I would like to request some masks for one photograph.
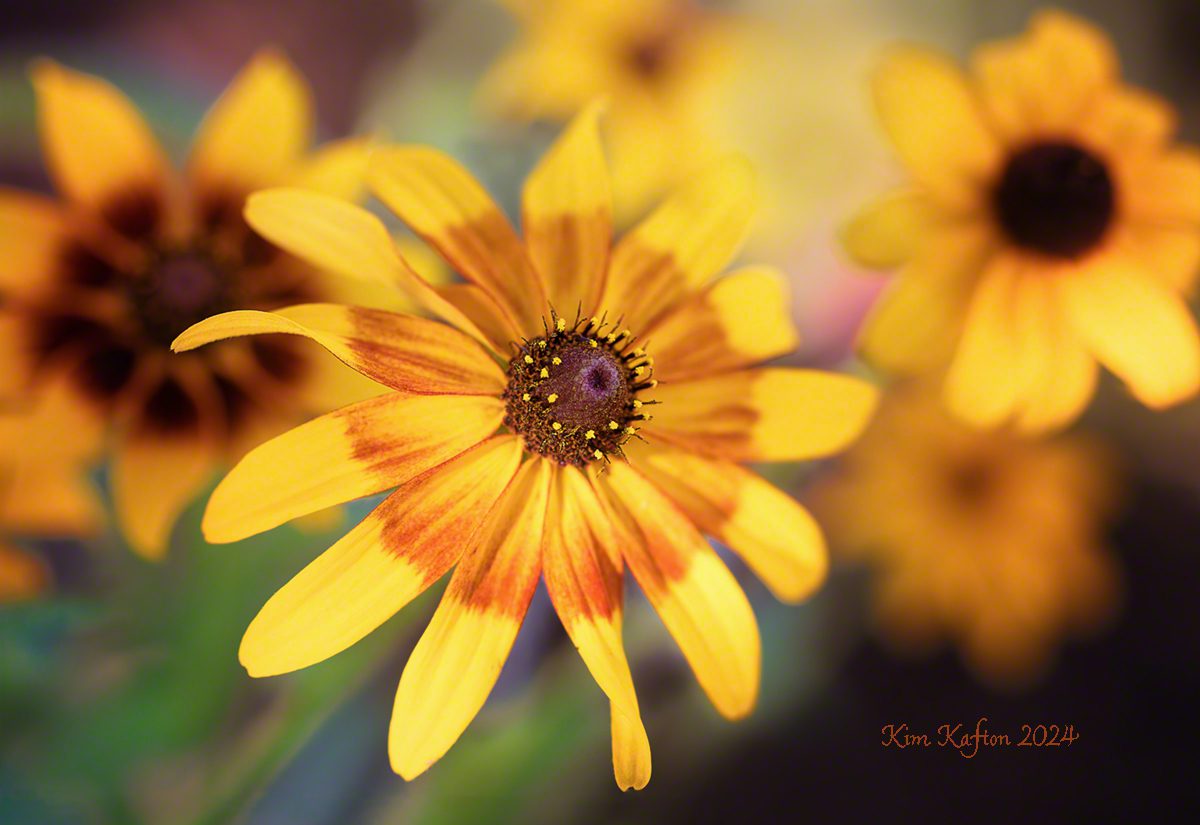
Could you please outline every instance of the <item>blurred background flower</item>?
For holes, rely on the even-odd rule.
[[[0,540],[49,573],[54,585],[40,597],[0,606],[0,822],[429,822],[624,822],[774,820],[794,815],[821,821],[958,821],[968,809],[976,822],[1155,819],[1155,807],[1182,809],[1195,801],[1188,738],[1200,683],[1200,620],[1194,602],[1200,587],[1200,405],[1193,399],[1161,414],[1142,408],[1114,379],[1100,378],[1094,402],[1074,428],[1113,455],[1121,471],[1123,508],[1096,524],[1091,547],[1108,547],[1123,586],[1119,612],[1092,635],[1063,643],[1053,661],[1018,690],[997,691],[946,650],[911,659],[877,642],[872,569],[846,565],[802,608],[781,606],[731,558],[759,618],[764,654],[761,704],[744,724],[725,726],[706,704],[642,596],[630,594],[624,637],[647,731],[656,743],[654,782],[637,796],[618,794],[606,770],[610,735],[603,702],[540,591],[495,690],[471,729],[435,769],[410,784],[390,773],[385,736],[397,679],[435,601],[425,597],[355,647],[317,666],[267,682],[249,680],[235,658],[239,637],[263,601],[331,542],[331,535],[281,528],[233,547],[209,548],[199,538],[198,504],[184,511],[163,564],[145,565],[111,529],[85,541],[0,525]],[[518,215],[521,179],[558,130],[559,114],[488,105],[523,92],[480,85],[531,43],[531,3],[464,0],[331,5],[320,0],[117,2],[9,5],[0,35],[0,186],[49,194],[27,69],[38,55],[105,78],[130,96],[174,159],[182,157],[208,106],[261,47],[277,46],[312,83],[319,140],[361,134],[434,144],[476,172],[510,215]],[[753,157],[766,205],[753,230],[749,259],[778,265],[789,274],[802,341],[796,364],[849,367],[853,341],[882,284],[841,254],[835,232],[869,197],[905,179],[875,121],[867,79],[884,46],[903,39],[966,59],[977,44],[1022,33],[1038,3],[926,0],[819,2],[716,0],[687,4],[688,14],[733,35],[706,63],[713,87],[688,92],[690,141],[652,138],[669,152],[647,171],[687,176],[686,158],[738,148]],[[1182,141],[1200,139],[1199,12],[1193,3],[1074,0],[1063,5],[1096,23],[1114,42],[1126,81],[1162,96],[1178,111]],[[982,715],[998,730],[1036,722],[1074,724],[1082,739],[1058,752],[994,751],[969,761],[947,752],[900,753],[879,747],[881,725],[905,721],[918,730]],[[770,469],[770,480],[801,495],[828,471]],[[1061,493],[1089,514],[1088,491],[1105,468]],[[349,507],[351,521],[363,518],[373,501]],[[629,204],[621,219],[633,221],[646,206]],[[625,87],[605,89],[614,108]],[[107,480],[102,466],[80,483]],[[14,224],[0,223],[5,250]],[[0,392],[13,375],[2,366]]]

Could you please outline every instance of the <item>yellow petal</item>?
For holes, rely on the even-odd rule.
[[[1122,188],[1123,208],[1134,222],[1142,224],[1159,224],[1169,227],[1183,228],[1193,233],[1200,220],[1200,152],[1190,148],[1176,148],[1158,154],[1137,166],[1129,181]]]
[[[166,189],[169,178],[168,164],[157,141],[137,110],[119,91],[103,80],[67,69],[49,60],[39,60],[31,71],[38,100],[38,117],[44,153],[51,173],[59,189],[72,200],[98,210],[108,209],[124,197],[146,193],[158,195]]]
[[[836,453],[853,441],[866,425],[876,406],[878,391],[871,385],[855,377],[812,370],[763,368],[654,388],[653,420],[644,428],[647,434],[670,442],[674,445],[739,462],[756,461],[791,461],[815,458]]]
[[[878,299],[860,330],[857,346],[862,356],[873,366],[886,372],[903,375],[927,372],[944,367],[950,360],[959,337],[974,286],[991,253],[990,232],[983,225],[965,225],[941,231],[925,243],[916,257],[906,265]]]
[[[613,721],[614,772],[622,790],[645,787],[650,771],[650,751],[621,637],[622,589],[621,568],[613,564],[613,556],[619,552],[610,514],[584,476],[576,468],[568,467],[558,471],[549,506],[543,556],[543,565],[547,591],[561,621],[596,682],[610,699]]]
[[[550,474],[548,463],[536,458],[522,467],[459,564],[434,615],[406,665],[398,687],[389,734],[389,753],[393,770],[408,780],[421,774],[451,747],[481,708],[500,673],[532,597],[538,579]]]
[[[926,196],[909,190],[902,190],[882,197],[868,206],[846,225],[841,236],[842,244],[853,259],[863,266],[880,269],[886,269],[898,266],[913,258],[929,230],[934,218],[933,209]]]
[[[286,180],[310,145],[312,126],[312,101],[306,82],[280,53],[269,50],[260,53],[243,69],[209,111],[196,136],[188,171],[197,184],[207,190],[242,194]]]
[[[39,464],[13,473],[12,467],[5,467],[0,471],[4,476],[4,488],[0,493],[0,524],[7,533],[43,536],[92,536],[104,525],[104,515],[97,492],[84,476],[83,469],[71,470]],[[66,437],[65,433],[57,433],[57,437]],[[3,444],[3,449],[8,450],[9,444]]]
[[[455,161],[439,151],[422,147],[399,147],[377,150],[371,160],[368,179],[372,192],[439,253],[466,279],[483,289],[502,309],[513,326],[513,333],[532,334],[539,329],[547,311],[545,287],[530,263],[524,247],[501,210],[473,177]]]
[[[893,49],[873,75],[873,89],[879,117],[901,159],[915,177],[939,201],[953,205],[964,205],[974,200],[977,188],[988,178],[999,160],[998,144],[986,128],[975,98],[962,71],[949,59],[927,50],[907,47]]]
[[[1015,423],[1022,432],[1040,434],[1069,424],[1079,415],[1094,394],[1098,371],[1096,360],[1086,349],[1075,332],[1070,326],[1053,285],[1048,284],[1047,288],[1052,290],[1049,327],[1045,332],[1047,352],[1039,375],[1035,374],[1026,391],[1026,398]]]
[[[643,338],[653,342],[655,378],[668,382],[745,367],[792,352],[800,341],[791,318],[788,284],[781,273],[769,267],[748,267],[736,271],[716,281],[703,291],[670,311],[644,333]]]
[[[523,196],[523,226],[530,257],[546,284],[550,304],[562,315],[571,315],[579,309],[585,317],[594,314],[601,295],[610,250],[612,229],[612,198],[610,180],[599,135],[598,120],[603,105],[593,104],[579,114],[527,179]]]
[[[738,553],[779,599],[797,603],[812,594],[824,580],[828,565],[826,546],[820,529],[810,514],[794,500],[754,473],[728,461],[709,459],[687,451],[671,449],[645,449],[636,454],[635,466],[704,532],[718,539]]]
[[[1182,300],[1137,266],[1116,258],[1095,263],[1067,276],[1060,286],[1067,315],[1074,329],[1097,359],[1125,381],[1132,393],[1146,405],[1155,408],[1167,407],[1194,395],[1200,385],[1200,341],[1194,321]]]
[[[209,502],[202,526],[206,538],[213,543],[229,543],[269,529],[293,518],[399,485],[459,454],[493,433],[503,418],[503,404],[498,399],[448,396],[404,396],[392,393],[355,404],[316,419],[279,436],[248,453],[218,485]]]
[[[504,374],[494,360],[472,340],[447,325],[417,317],[363,308],[321,304],[305,304],[268,312],[240,310],[211,317],[185,330],[172,344],[173,351],[185,352],[213,342],[240,336],[273,333],[298,335],[312,339],[348,365],[373,380],[399,390],[425,394],[499,394],[505,384]]]
[[[115,515],[132,549],[151,561],[161,559],[168,549],[171,531],[178,516],[208,481],[216,467],[218,451],[213,439],[197,435],[165,438],[144,434],[131,434],[116,448],[113,460],[111,485]]]
[[[63,213],[55,202],[42,196],[0,187],[0,248],[5,251],[0,257],[0,294],[26,296],[47,285],[56,273],[65,246],[67,226]]]
[[[309,156],[290,177],[290,183],[295,186],[347,200],[358,200],[364,193],[369,156],[374,146],[373,141],[367,138],[350,138],[326,144]]]
[[[389,288],[397,288],[420,306],[480,341],[486,340],[476,326],[460,311],[443,298],[397,254],[396,246],[381,221],[365,209],[326,194],[285,188],[256,193],[247,200],[245,215],[251,226],[265,238],[281,248],[319,268],[351,280],[363,280]]]
[[[632,573],[677,643],[716,710],[734,720],[749,715],[757,699],[760,671],[760,638],[752,609],[736,580],[700,534],[675,506],[627,464],[615,461],[603,483],[619,513],[628,524],[629,535],[623,542],[624,555]]]
[[[419,595],[456,563],[515,472],[522,452],[520,442],[511,436],[490,440],[405,483],[350,532],[289,581],[266,604],[245,632],[238,657],[251,676],[267,676],[288,672],[320,662],[359,641]]]
[[[48,567],[36,557],[19,549],[0,542],[0,605],[34,597],[45,591],[50,582],[50,573]]]
[[[754,208],[754,177],[748,162],[738,155],[718,163],[677,192],[631,232],[621,239],[614,250],[602,306],[623,315],[625,325],[635,329],[644,328],[688,291],[699,288],[725,268],[739,251],[749,227]]]
[[[1021,377],[1013,367],[1019,356],[1014,332],[1015,314],[1015,290],[1020,264],[1015,258],[1007,256],[996,260],[984,274],[976,290],[964,323],[962,337],[946,378],[945,399],[949,409],[966,421],[980,427],[996,427],[1014,413],[1022,388]]]
[[[644,727],[639,719],[632,719],[610,704],[611,728],[614,774],[617,783],[622,792],[631,789],[641,790],[648,784],[651,774],[651,754]]]

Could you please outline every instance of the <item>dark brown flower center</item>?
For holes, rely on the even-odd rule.
[[[1072,258],[1088,252],[1098,244],[1110,225],[1116,208],[1116,196],[1112,178],[1104,162],[1094,154],[1076,144],[1060,141],[1047,141],[1033,144],[1013,153],[993,191],[993,206],[998,222],[1013,243],[1051,257]]]
[[[637,347],[633,335],[593,317],[570,324],[555,316],[544,336],[522,342],[508,365],[508,385],[505,392],[507,427],[524,438],[527,449],[564,465],[582,466],[591,461],[606,461],[622,454],[622,445],[637,433],[637,422],[650,419],[643,409],[651,402],[637,398],[641,392],[654,386],[649,356]]]
[[[132,303],[147,336],[153,341],[168,345],[181,332],[192,324],[231,308],[228,273],[209,256],[201,252],[184,251],[163,254],[153,262],[131,290]]]

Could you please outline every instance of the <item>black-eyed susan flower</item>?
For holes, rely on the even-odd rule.
[[[116,514],[132,548],[151,558],[163,554],[176,516],[220,462],[239,457],[247,447],[295,423],[304,414],[328,410],[365,392],[357,376],[333,360],[278,341],[240,342],[183,358],[171,357],[169,342],[187,326],[218,311],[240,307],[267,308],[334,297],[336,287],[250,230],[240,214],[247,193],[263,186],[292,183],[349,198],[362,188],[367,145],[357,140],[332,143],[310,155],[311,104],[305,83],[281,56],[264,52],[243,71],[204,119],[182,175],[172,169],[151,131],[128,100],[106,82],[42,60],[33,71],[45,158],[62,200],[6,189],[0,195],[0,369],[37,391],[44,383],[66,383],[74,392],[67,403],[87,409],[111,426],[114,447],[111,477]],[[54,437],[70,441],[76,434],[64,429]]]
[[[873,77],[880,120],[912,177],[911,185],[868,208],[846,231],[847,247],[865,265],[901,270],[865,327],[862,349],[869,358],[890,370],[920,370],[950,359],[944,394],[950,407],[964,419],[985,427],[1011,421],[1024,430],[1045,430],[1073,420],[1092,397],[1099,362],[1117,374],[1141,402],[1158,409],[1192,396],[1200,385],[1200,336],[1180,294],[1192,283],[1200,257],[1200,155],[1171,141],[1176,119],[1167,103],[1121,82],[1112,45],[1094,27],[1060,12],[1041,12],[1023,37],[982,47],[975,53],[969,75],[936,53],[910,47],[894,50]]]
[[[404,284],[446,323],[382,311],[309,304],[272,312],[233,312],[203,321],[177,339],[180,351],[232,336],[274,332],[308,336],[393,392],[316,419],[251,451],[213,492],[202,526],[211,542],[232,542],[331,504],[396,487],[374,512],[279,591],[250,625],[239,658],[254,677],[283,673],[322,661],[370,632],[453,568],[447,591],[405,668],[396,697],[389,748],[393,768],[408,779],[422,773],[454,743],[481,707],[501,671],[540,576],[573,642],[611,703],[615,774],[622,788],[643,786],[650,776],[649,749],[621,640],[623,571],[626,563],[680,646],[715,707],[730,719],[750,713],[758,689],[760,650],[755,618],[742,590],[702,534],[729,544],[783,599],[799,600],[820,582],[826,565],[822,537],[806,510],[741,464],[809,458],[835,452],[859,433],[875,402],[874,388],[854,378],[806,370],[756,367],[796,344],[780,277],[760,267],[718,276],[737,252],[751,211],[751,182],[744,163],[729,160],[700,177],[613,246],[609,179],[592,108],[578,118],[529,178],[523,194],[523,241],[485,191],[452,159],[430,148],[378,149],[368,178],[372,190],[466,279],[436,292],[406,266],[379,221],[355,205],[292,189],[252,195],[246,210],[249,222],[272,242],[322,267],[372,271]]]
[[[610,103],[608,130],[614,161],[614,194],[620,212],[642,210],[650,201],[719,154],[722,145],[712,126],[712,100],[730,79],[744,42],[733,20],[687,0],[503,0],[522,26],[515,44],[493,65],[482,86],[483,105],[500,114],[514,119],[567,121],[592,100],[604,96]]]
[[[924,384],[890,392],[864,436],[841,460],[842,468],[815,490],[817,512],[827,521],[835,557],[863,564],[873,572],[873,606],[878,633],[904,651],[917,652],[949,639],[972,669],[990,682],[1006,685],[1026,683],[1044,669],[1064,637],[1093,630],[1112,612],[1118,591],[1118,570],[1100,535],[1114,502],[1115,490],[1110,459],[1096,444],[1078,437],[1032,440],[1005,430],[976,430],[945,413],[935,388]]]
[[[28,537],[92,536],[103,523],[97,496],[86,479],[85,468],[99,447],[99,432],[92,421],[73,407],[56,401],[6,398],[0,402],[0,603],[32,597],[43,591],[49,582],[48,568],[36,557],[20,548],[17,540]],[[73,439],[61,438],[61,432],[73,432]]]

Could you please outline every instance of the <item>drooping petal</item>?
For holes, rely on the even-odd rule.
[[[625,325],[635,330],[643,329],[687,292],[699,288],[725,268],[738,252],[750,225],[755,199],[753,174],[747,161],[738,155],[718,163],[673,195],[645,220],[622,238],[614,250],[601,306],[623,316]]]
[[[459,564],[434,615],[408,661],[398,686],[389,734],[389,753],[393,770],[411,780],[439,759],[457,740],[484,703],[502,669],[528,607],[541,570],[541,552],[550,474],[549,464],[537,458],[523,465]]]
[[[250,225],[265,238],[281,248],[319,268],[352,280],[365,280],[392,288],[398,288],[419,305],[479,341],[486,342],[486,338],[469,318],[439,295],[430,284],[405,263],[382,222],[365,209],[326,194],[295,189],[280,188],[256,193],[247,200],[245,215]]]
[[[849,255],[863,266],[879,269],[889,269],[900,265],[913,258],[929,230],[934,218],[933,206],[925,195],[909,190],[901,190],[882,197],[865,208],[848,223],[842,231],[841,240]]]
[[[563,315],[570,316],[578,310],[585,316],[593,315],[601,295],[610,251],[612,230],[612,198],[610,181],[598,130],[598,120],[602,106],[595,103],[580,113],[527,179],[523,196],[523,227],[530,258],[546,284],[550,305]]]
[[[821,457],[840,451],[858,436],[872,415],[879,392],[865,381],[851,376],[803,369],[767,368],[737,372],[672,385],[662,384],[653,390],[653,418],[643,431],[677,446],[739,462],[793,461]]]
[[[1132,393],[1148,407],[1164,408],[1192,396],[1200,385],[1200,336],[1185,303],[1150,275],[1131,263],[1116,258],[1085,267],[1065,277],[1060,287],[1067,315],[1073,328],[1096,358],[1126,382]]]
[[[757,699],[760,671],[760,640],[753,610],[732,574],[686,517],[649,482],[623,462],[615,462],[602,482],[628,533],[622,540],[624,556],[634,576],[681,649],[701,685],[717,710],[730,720],[748,716]]]
[[[0,187],[0,248],[5,251],[0,257],[0,294],[11,296],[27,296],[45,285],[51,279],[60,263],[67,231],[66,220],[59,206],[49,198],[12,189]]]
[[[324,304],[305,304],[269,312],[242,310],[215,315],[186,329],[172,344],[173,351],[183,352],[217,341],[240,336],[273,333],[298,335],[312,339],[347,364],[373,380],[402,391],[425,394],[471,394],[498,395],[504,386],[504,375],[494,360],[473,340],[444,324],[421,318],[372,309]]]
[[[1047,329],[1043,331],[1047,352],[1039,374],[1034,372],[1026,389],[1026,397],[1016,420],[1017,428],[1026,433],[1039,434],[1068,424],[1078,416],[1093,395],[1098,375],[1097,362],[1084,346],[1077,333],[1071,328],[1054,284],[1047,284],[1050,305],[1046,317]]]
[[[293,518],[400,485],[462,452],[494,433],[503,418],[503,403],[497,399],[467,396],[405,396],[392,393],[360,402],[316,419],[283,434],[249,452],[218,485],[209,502],[202,526],[206,538],[213,543],[229,543],[269,529]]]
[[[996,260],[983,275],[972,299],[964,323],[962,337],[946,378],[945,399],[949,408],[963,419],[980,427],[994,427],[1014,413],[1022,388],[1021,377],[1014,366],[1019,357],[1014,330],[1015,316],[1015,285],[1020,274],[1020,262],[1011,255]]]
[[[620,564],[618,545],[610,514],[585,477],[576,468],[568,467],[558,472],[550,499],[543,554],[543,565],[547,591],[561,621],[596,682],[610,699],[613,717],[614,771],[622,790],[645,787],[650,771],[650,751],[621,637],[622,593],[621,568],[613,563],[614,556]]]
[[[938,202],[954,206],[963,206],[974,200],[977,188],[986,180],[999,160],[999,147],[993,135],[989,133],[974,95],[964,74],[950,59],[924,49],[904,47],[892,50],[873,75],[873,88],[878,115],[902,161]]]
[[[792,320],[786,281],[780,272],[768,267],[746,267],[719,279],[704,290],[672,310],[642,335],[653,342],[655,376],[661,381],[669,382],[746,367],[791,352],[798,344],[799,338]]]
[[[156,139],[134,106],[115,88],[103,80],[67,69],[49,60],[40,60],[34,66],[32,73],[38,104],[39,129],[48,166],[57,186],[69,198],[92,209],[107,210],[123,198],[148,194],[160,198],[169,185],[169,166]]]
[[[295,186],[347,200],[356,200],[361,197],[365,189],[369,157],[375,143],[369,138],[349,138],[325,144],[300,163],[299,167],[291,174],[289,182]]]
[[[397,147],[377,150],[371,161],[368,176],[369,187],[388,207],[441,254],[461,275],[484,290],[504,311],[512,326],[513,338],[539,330],[547,309],[545,287],[528,259],[525,248],[499,207],[473,177],[455,161],[439,151],[423,147]]]
[[[209,111],[196,136],[189,165],[189,173],[194,183],[204,190],[243,195],[260,188],[281,183],[289,177],[310,145],[312,128],[312,101],[308,87],[294,67],[279,53],[269,50],[260,53],[243,69]]]
[[[0,523],[8,533],[44,536],[87,536],[95,534],[104,522],[104,515],[97,492],[87,480],[82,469],[72,472],[60,467],[37,466],[10,476],[11,468],[5,468],[5,487],[0,494]]]
[[[635,453],[634,465],[702,530],[735,550],[781,600],[798,603],[816,590],[824,579],[828,565],[826,545],[820,529],[810,514],[793,499],[754,473],[728,461],[711,459],[683,450],[654,448]]]
[[[251,676],[266,676],[288,672],[320,662],[359,641],[415,598],[450,569],[472,541],[481,524],[517,470],[522,448],[516,438],[505,436],[489,440],[403,484],[357,526],[294,577],[268,601],[246,631],[238,657]]]

